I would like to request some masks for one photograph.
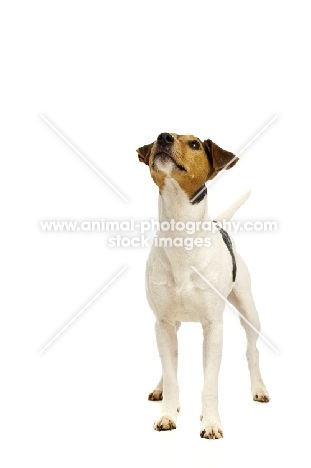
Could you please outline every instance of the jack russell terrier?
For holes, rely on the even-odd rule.
[[[201,322],[204,336],[203,347],[204,386],[202,391],[201,438],[216,439],[223,437],[223,432],[218,411],[218,377],[222,353],[224,300],[194,271],[193,266],[223,296],[228,299],[256,330],[260,331],[260,323],[252,295],[250,275],[242,258],[237,254],[234,243],[222,228],[209,231],[210,245],[197,243],[191,250],[180,247],[160,246],[153,245],[146,264],[146,293],[148,302],[156,317],[155,327],[157,344],[162,366],[162,376],[157,386],[149,395],[149,400],[162,400],[161,413],[153,428],[158,431],[175,429],[179,404],[179,389],[177,379],[177,331],[181,322]],[[155,142],[137,149],[139,160],[149,166],[151,177],[159,188],[159,217],[160,225],[164,222],[211,222],[207,213],[207,193],[205,182],[214,178],[221,170],[230,168],[239,160],[233,154],[222,149],[210,140],[203,141],[191,135],[179,135],[172,133],[161,133]],[[270,399],[262,379],[259,366],[259,357],[256,345],[258,334],[245,321],[241,320],[247,339],[247,349],[246,353],[250,375],[253,400],[267,403]],[[222,215],[218,221],[228,220],[247,198],[248,194],[239,200]],[[174,230],[162,230],[161,228],[156,236],[174,239],[187,234]],[[206,231],[200,230],[193,235],[205,239]]]

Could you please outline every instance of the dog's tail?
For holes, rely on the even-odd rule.
[[[245,202],[249,197],[251,193],[251,190],[249,190],[237,200],[228,208],[215,218],[215,219],[221,223],[225,220],[230,220],[235,213]]]

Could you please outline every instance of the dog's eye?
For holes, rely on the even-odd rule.
[[[193,141],[189,141],[189,144],[190,148],[194,149],[195,150],[201,149],[200,148],[200,143],[196,140],[191,140]]]

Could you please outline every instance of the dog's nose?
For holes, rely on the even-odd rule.
[[[174,138],[171,134],[167,133],[162,133],[158,136],[157,141],[160,145],[165,145],[172,144],[174,142]]]

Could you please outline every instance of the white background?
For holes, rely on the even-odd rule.
[[[309,304],[310,246],[309,197],[310,124],[309,19],[305,2],[171,2],[134,2],[13,1],[2,3],[0,18],[1,52],[1,285],[0,462],[2,467],[114,467],[132,464],[139,466],[208,466],[279,466],[304,458],[303,466],[308,466],[309,404],[310,308]],[[209,204],[212,215],[223,209],[247,189],[252,188],[252,196],[235,217],[241,220],[278,220],[278,233],[240,233],[234,238],[252,273],[253,290],[260,314],[263,334],[280,350],[277,355],[262,340],[259,344],[262,373],[272,399],[269,404],[254,403],[251,398],[243,331],[231,309],[225,312],[223,361],[220,376],[220,410],[225,438],[215,441],[200,439],[201,352],[202,334],[199,324],[183,324],[179,334],[181,407],[177,431],[157,433],[152,426],[160,405],[146,400],[161,372],[154,335],[154,319],[145,299],[144,270],[148,249],[110,249],[104,233],[42,233],[39,220],[149,219],[157,216],[157,188],[150,178],[147,167],[138,162],[136,147],[152,142],[160,132],[192,133],[202,139],[210,138],[228,151],[237,152],[276,114],[280,117],[246,150],[235,168],[220,177],[210,188]],[[40,117],[42,113],[130,200],[125,204]],[[41,356],[38,351],[126,264],[128,268]]]

